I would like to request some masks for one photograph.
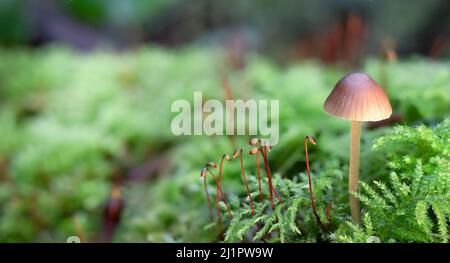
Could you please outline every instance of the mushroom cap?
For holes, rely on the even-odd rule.
[[[336,85],[324,103],[324,110],[330,114],[342,118],[355,121],[377,121],[389,118],[392,113],[392,109],[389,100],[381,87],[368,75],[364,73],[357,72],[348,74],[338,81]]]

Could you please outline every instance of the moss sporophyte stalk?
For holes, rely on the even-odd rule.
[[[253,201],[248,184],[245,172],[243,160],[243,150],[241,149],[237,149],[233,154],[232,158],[236,158],[239,156],[240,158],[241,172],[246,188],[250,202],[251,210],[252,210],[252,214],[253,216],[255,212],[254,209]]]
[[[318,144],[317,143],[314,137],[310,136],[306,136],[304,140],[304,144],[306,161],[306,165],[308,177],[309,190],[311,203],[312,208],[313,212],[318,224],[321,225],[323,225],[322,224],[316,210],[314,201],[312,185],[311,180],[310,170],[309,161],[308,149],[307,145],[308,141],[312,143],[314,145]]]
[[[219,223],[221,226],[223,224],[220,212],[219,203],[220,199],[219,195],[219,191],[226,206],[231,218],[233,218],[233,215],[220,185],[223,177],[223,166],[224,160],[230,161],[231,159],[240,158],[240,163],[241,173],[250,203],[251,211],[251,215],[255,215],[255,209],[253,200],[245,172],[243,158],[243,149],[239,148],[233,153],[232,157],[226,154],[223,155],[220,161],[219,172],[219,179],[217,180],[214,174],[209,168],[217,168],[217,164],[209,161],[201,171],[201,176],[205,185],[205,190],[209,211],[213,221],[212,209],[208,192],[207,193],[206,176],[208,172],[209,172],[216,182],[216,211],[218,215]],[[273,209],[275,209],[275,204],[272,196],[275,195],[279,203],[283,205],[283,202],[272,184],[272,177],[267,157],[267,153],[271,150],[271,146],[262,146],[259,138],[254,138],[249,141],[249,145],[253,146],[248,153],[256,156],[256,167],[258,178],[258,186],[260,201],[263,201],[263,196],[260,167],[259,152],[263,156],[265,168],[268,179],[270,201]],[[318,225],[322,227],[323,225],[316,211],[311,180],[309,164],[309,157],[307,145],[308,141],[315,145],[317,144],[316,140],[311,136],[306,136],[304,141],[306,160],[306,165],[308,173],[308,177],[310,196],[311,206]],[[326,217],[329,219],[331,206],[331,202],[327,207]]]
[[[208,162],[205,166],[201,171],[201,178],[203,179],[208,205],[212,221],[214,221],[211,204],[210,205],[210,200],[209,195],[207,190],[206,177],[208,172],[211,176],[212,176],[217,187],[223,198],[223,200],[226,206],[228,211],[231,218],[233,218],[233,215],[230,208],[225,195],[215,175],[210,169],[211,168],[217,168],[216,164],[212,162]]]
[[[256,159],[256,165],[258,180],[258,187],[259,191],[260,201],[263,201],[263,195],[261,181],[260,161],[259,153],[259,149],[255,147],[249,151],[250,156],[251,155],[255,155],[256,156],[255,161]],[[251,143],[250,141],[250,145],[252,145]]]
[[[220,225],[222,229],[221,231],[223,234],[223,226],[222,217],[220,211],[219,203],[220,199],[219,191],[220,191],[219,187],[222,182],[223,166],[224,160],[228,161],[232,160],[231,159],[230,155],[224,154],[221,159],[219,169],[219,173],[218,184],[216,187],[216,211],[218,216],[219,224]]]

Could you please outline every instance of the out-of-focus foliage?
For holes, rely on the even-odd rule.
[[[87,240],[96,240],[100,227],[102,208],[109,195],[110,182],[113,176],[126,177],[131,167],[146,161],[176,139],[170,132],[171,104],[175,99],[192,97],[191,86],[200,91],[215,86],[217,73],[214,60],[209,55],[187,50],[176,55],[158,49],[142,50],[127,54],[117,55],[107,51],[84,55],[80,55],[65,49],[48,49],[37,52],[21,50],[15,51],[1,51],[0,76],[0,129],[2,133],[0,140],[1,183],[0,206],[0,240],[5,241],[51,241],[64,240],[68,235],[76,233],[79,224]],[[191,62],[198,66],[192,68]]]
[[[292,191],[298,193],[304,205],[298,211],[300,219],[310,226],[296,241],[318,241],[318,230],[311,219],[310,208],[306,206],[306,196],[302,140],[305,135],[314,135],[320,144],[311,150],[313,176],[319,190],[322,180],[331,180],[333,173],[345,174],[347,170],[349,123],[323,113],[322,103],[344,70],[328,68],[312,62],[297,64],[284,69],[258,56],[252,57],[244,71],[228,72],[224,67],[221,53],[214,50],[186,49],[176,51],[148,48],[118,54],[107,50],[83,54],[59,48],[48,48],[41,50],[0,50],[0,186],[0,241],[63,241],[68,236],[83,232],[86,241],[96,241],[102,228],[102,209],[110,194],[111,180],[119,176],[127,182],[123,185],[124,211],[114,241],[218,241],[220,236],[216,227],[203,228],[209,223],[206,203],[199,175],[200,168],[209,160],[217,161],[223,153],[230,153],[238,146],[245,145],[248,138],[208,137],[203,136],[175,137],[170,132],[172,102],[178,99],[186,99],[192,102],[194,91],[203,91],[204,99],[225,99],[221,83],[224,75],[228,77],[235,98],[280,99],[280,140],[269,156],[272,170],[277,174],[277,186],[291,185]],[[448,62],[410,60],[387,66],[388,91],[396,113],[404,117],[404,124],[409,125],[422,122],[432,125],[449,115],[450,95],[450,74],[445,73],[449,66]],[[363,181],[386,180],[389,169],[383,153],[371,150],[373,140],[387,132],[390,128],[363,131],[361,177]],[[225,163],[223,188],[236,210],[245,195],[238,162]],[[134,168],[160,157],[167,157],[170,163],[157,179],[127,181]],[[326,193],[325,187],[317,201],[321,206],[333,200],[332,216],[336,223],[347,220],[346,194],[345,190]],[[378,80],[379,68],[378,61],[369,61],[364,69]],[[253,160],[246,157],[245,164],[249,174],[254,174]],[[337,189],[346,189],[346,180],[333,182]],[[284,195],[287,203],[295,201],[295,196]],[[210,181],[210,194],[216,189]],[[274,236],[272,241],[281,241],[279,236]],[[433,107],[424,107],[424,100]]]
[[[428,55],[433,48],[441,43],[443,48],[440,56],[449,57],[450,47],[446,41],[438,42],[449,30],[448,0],[409,1],[407,5],[400,1],[379,0],[375,1],[335,0],[300,1],[296,0],[285,0],[282,4],[272,1],[263,1],[251,2],[236,0],[221,1],[213,0],[198,0],[195,4],[180,0],[149,0],[131,1],[111,0],[43,1],[45,2],[2,0],[0,4],[0,45],[42,44],[55,41],[86,48],[85,43],[97,42],[101,46],[104,41],[117,46],[133,46],[137,43],[144,43],[148,41],[174,45],[196,42],[222,41],[220,35],[225,32],[232,34],[236,28],[247,34],[249,45],[286,58],[302,49],[302,42],[314,40],[314,46],[309,48],[314,50],[323,48],[329,42],[319,36],[332,36],[338,26],[347,23],[346,19],[355,15],[361,18],[362,23],[353,23],[354,27],[361,28],[365,37],[364,51],[372,55],[378,52],[379,44],[388,38],[394,40],[401,54],[419,53]]]
[[[418,120],[434,123],[438,120],[448,117],[450,110],[450,105],[448,102],[448,98],[450,90],[450,84],[448,81],[448,69],[428,60],[412,59],[410,61],[400,62],[383,62],[372,60],[368,62],[366,67],[368,72],[378,80],[384,80],[384,85],[391,100],[391,102],[398,111],[402,113],[402,116],[408,124],[413,123]]]

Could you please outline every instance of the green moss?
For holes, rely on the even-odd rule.
[[[192,48],[177,51],[154,48],[146,48],[119,54],[109,50],[98,50],[88,54],[79,54],[65,48],[54,47],[40,50],[0,50],[0,200],[0,241],[61,241],[75,230],[74,217],[78,220],[89,241],[95,241],[101,228],[102,210],[110,191],[112,178],[118,175],[124,178],[136,167],[161,159],[167,163],[157,178],[127,183],[123,188],[125,207],[114,241],[220,241],[218,227],[210,224],[199,172],[207,160],[217,161],[225,153],[231,153],[237,145],[246,145],[247,136],[235,136],[234,147],[229,138],[200,136],[176,137],[170,131],[172,101],[182,98],[192,99],[193,91],[203,91],[206,98],[224,99],[223,91],[220,85],[224,71],[222,54],[216,50],[203,50]],[[258,223],[269,222],[264,230],[273,233],[269,241],[280,242],[346,241],[366,233],[380,237],[382,241],[445,241],[448,206],[436,201],[447,187],[434,181],[435,176],[448,181],[448,138],[442,137],[447,123],[434,130],[429,128],[450,115],[449,63],[423,60],[406,60],[386,65],[387,89],[396,114],[402,115],[401,127],[364,130],[361,149],[361,179],[377,192],[390,190],[393,195],[409,190],[405,187],[394,188],[390,172],[395,172],[401,185],[411,187],[413,175],[422,173],[420,191],[409,204],[407,197],[396,212],[387,214],[387,221],[405,224],[405,229],[423,227],[413,237],[384,232],[375,210],[364,206],[372,225],[358,228],[348,223],[347,191],[346,180],[348,157],[349,123],[325,114],[322,109],[323,102],[338,78],[344,73],[341,69],[329,68],[313,62],[300,63],[283,69],[261,57],[254,56],[242,72],[227,72],[236,97],[247,95],[254,99],[280,99],[280,141],[269,155],[272,171],[277,174],[275,181],[286,202],[274,213],[260,212]],[[231,224],[228,240],[259,241],[262,236],[249,225],[255,218],[245,217],[246,195],[237,161],[225,164],[224,189],[241,221]],[[308,201],[302,140],[307,135],[315,135],[320,145],[312,147],[310,156],[320,213],[323,218],[325,206],[332,201],[332,223],[327,231],[320,230],[314,220]],[[379,62],[368,60],[364,70],[380,80]],[[254,160],[246,157],[245,165],[255,191]],[[288,220],[270,224],[271,217],[278,214]],[[422,122],[428,125],[412,130],[407,127]],[[413,216],[415,221],[400,221]],[[373,184],[373,180],[380,181],[379,187]],[[267,207],[267,201],[257,205]],[[209,191],[214,194],[212,182]]]

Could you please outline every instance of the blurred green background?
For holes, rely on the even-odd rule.
[[[84,242],[148,242],[221,241],[218,232],[204,227],[210,222],[199,172],[207,160],[217,161],[221,156],[246,143],[248,137],[202,136],[173,136],[169,129],[174,114],[170,112],[171,103],[178,98],[193,102],[193,91],[202,91],[205,99],[247,98],[280,100],[280,142],[271,153],[270,162],[276,175],[287,179],[305,171],[302,139],[307,135],[314,135],[320,140],[320,149],[311,153],[316,171],[331,168],[346,171],[349,132],[347,123],[325,114],[322,109],[323,102],[338,79],[351,70],[366,71],[385,88],[394,109],[394,117],[379,126],[370,123],[363,137],[362,154],[371,161],[362,164],[362,178],[384,178],[383,156],[370,151],[373,139],[389,132],[395,124],[414,126],[423,123],[432,127],[450,116],[450,2],[443,0],[417,1],[276,1],[163,0],[134,1],[64,0],[23,1],[3,0],[0,6],[0,242],[64,242],[68,236],[77,235]],[[244,195],[237,162],[228,166],[226,192],[233,201]]]
[[[436,57],[448,57],[450,53],[448,43],[450,21],[449,16],[450,4],[444,0],[435,0],[425,1],[415,0],[405,3],[401,1],[375,0],[359,1],[351,0],[335,1],[331,0],[305,1],[286,0],[281,4],[275,1],[232,1],[210,0],[188,1],[175,0],[103,1],[98,0],[28,1],[3,0],[0,4],[0,43],[5,46],[40,46],[52,43],[64,44],[83,50],[89,50],[103,45],[126,49],[151,43],[172,47],[178,47],[188,44],[208,45],[213,44],[223,45],[232,48],[242,48],[278,56],[282,59],[304,57],[319,57],[327,61],[342,58],[349,58],[351,52],[354,57],[378,53],[383,42],[390,41],[400,55],[417,54]]]

